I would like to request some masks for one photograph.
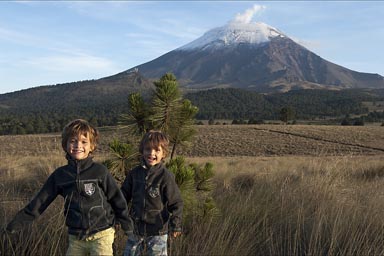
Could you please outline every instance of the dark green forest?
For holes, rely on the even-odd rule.
[[[368,109],[363,106],[362,102],[367,101],[379,101],[383,96],[375,93],[371,90],[344,90],[340,91],[322,90],[295,90],[284,93],[278,93],[265,95],[254,92],[237,89],[213,89],[189,94],[185,96],[195,105],[200,108],[197,118],[202,119],[258,119],[279,120],[279,114],[281,109],[285,107],[291,107],[295,112],[296,118],[306,120],[328,118],[335,118],[350,115],[357,115],[368,114]]]
[[[0,135],[13,134],[25,134],[59,132],[67,122],[75,118],[85,118],[98,127],[118,125],[121,114],[128,112],[128,94],[140,90],[150,96],[151,88],[138,83],[136,87],[122,91],[120,87],[102,87],[103,82],[87,81],[80,86],[76,83],[65,86],[45,86],[40,88],[30,89],[14,93],[0,95]],[[302,120],[325,119],[342,119],[346,117],[359,115],[366,122],[380,122],[384,121],[384,115],[382,111],[369,112],[362,102],[369,102],[382,101],[384,97],[384,90],[374,90],[354,89],[337,91],[325,90],[295,90],[285,93],[278,93],[265,95],[256,92],[239,89],[228,88],[204,90],[192,93],[186,93],[184,97],[190,100],[192,104],[198,107],[199,111],[196,117],[198,120],[219,119],[233,120],[237,119],[254,120],[280,120],[280,112],[282,108],[290,107],[295,112],[295,119]],[[95,88],[95,83],[101,85]]]

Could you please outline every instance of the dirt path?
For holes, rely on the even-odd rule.
[[[384,152],[384,148],[379,147],[375,147],[359,144],[344,142],[328,139],[320,137],[311,136],[303,134],[296,133],[290,132],[280,131],[276,130],[259,128],[255,127],[254,129],[261,131],[265,131],[273,133],[283,134],[288,135],[295,136],[307,139],[310,139],[318,141],[333,143],[347,146],[358,147],[370,150],[375,150],[379,151]]]

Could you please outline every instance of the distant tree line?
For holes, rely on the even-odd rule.
[[[360,117],[351,118],[350,115],[346,115],[341,121],[341,125],[347,126],[349,125],[360,126],[364,126],[366,122],[368,123],[379,122],[383,122],[382,124],[384,127],[384,112],[372,111],[374,112],[369,112],[368,114],[359,116]]]
[[[31,111],[29,112],[25,110],[14,111],[11,113],[0,113],[0,135],[15,134],[30,134],[47,133],[60,132],[69,121],[76,118],[83,118],[89,120],[94,125],[100,127],[117,125],[119,118],[119,116],[124,109],[120,106],[113,106],[104,106],[84,107],[78,106],[78,111],[76,111],[75,107],[58,111],[54,108],[49,110],[49,108],[44,111]]]
[[[380,90],[374,92],[362,90],[343,90],[339,91],[319,90],[296,90],[285,93],[265,94],[239,89],[227,88],[229,89],[214,89],[185,94],[184,98],[189,100],[200,109],[195,119],[202,120],[215,120],[219,119],[232,120],[236,122],[245,122],[239,120],[245,120],[249,123],[261,123],[265,120],[283,120],[282,110],[286,109],[287,118],[292,119],[292,110],[295,119],[306,120],[316,119],[339,118],[341,123],[343,117],[348,116],[358,115],[363,117],[364,122],[384,122],[384,113],[380,111],[370,112],[361,102],[368,101],[375,102],[383,99],[384,93]],[[27,97],[20,97],[16,100],[12,99],[7,95],[0,95],[0,135],[13,134],[26,134],[59,132],[69,120],[76,118],[85,118],[98,127],[118,125],[122,113],[126,113],[128,108],[128,95],[116,94],[105,94],[101,96],[96,92],[89,90],[80,94],[75,94],[64,97],[65,91],[60,91],[49,96],[49,88],[42,88],[48,92],[49,97],[43,97],[41,93],[29,93]]]
[[[200,110],[196,119],[251,119],[260,120],[264,119],[275,120],[281,120],[281,110],[288,107],[294,111],[297,119],[306,119],[334,117],[340,116],[368,114],[368,109],[362,105],[362,101],[372,101],[378,97],[363,91],[355,90],[332,91],[326,90],[296,90],[285,93],[279,93],[266,95],[255,92],[232,88],[230,89],[214,89],[187,94],[186,96],[194,105],[198,106]]]

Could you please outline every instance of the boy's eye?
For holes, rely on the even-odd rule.
[[[144,150],[146,151],[150,151],[154,150],[156,152],[160,152],[161,150],[161,148],[155,148],[149,147],[145,147]]]

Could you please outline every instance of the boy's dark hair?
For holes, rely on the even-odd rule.
[[[93,152],[97,147],[99,137],[99,133],[97,129],[95,128],[85,120],[81,119],[75,119],[67,124],[64,128],[62,132],[62,147],[66,152],[67,148],[67,144],[68,140],[75,136],[82,135],[83,135],[89,138],[91,145],[91,152]]]
[[[139,151],[142,155],[144,150],[145,146],[149,146],[152,148],[158,148],[161,146],[164,152],[164,157],[167,157],[169,152],[169,140],[167,136],[163,133],[161,131],[151,130],[145,134],[142,139],[140,144]]]

